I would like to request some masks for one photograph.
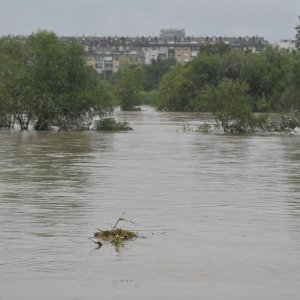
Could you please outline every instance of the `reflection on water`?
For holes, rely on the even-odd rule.
[[[142,112],[118,113],[118,118],[129,121],[134,131],[126,133],[67,132],[45,133],[0,131],[0,235],[0,299],[99,299],[99,295],[105,299],[152,299],[150,292],[155,291],[158,299],[254,299],[296,299],[299,294],[300,266],[300,141],[299,137],[217,136],[182,131],[182,122],[198,122],[199,116],[191,114],[159,113],[148,109]],[[133,228],[148,238],[129,242],[117,254],[109,244],[96,251],[88,239],[97,227],[110,227],[123,211],[138,224]]]

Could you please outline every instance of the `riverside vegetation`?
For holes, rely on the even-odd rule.
[[[171,60],[161,61],[154,61],[149,65],[143,66],[142,71],[140,66],[131,66],[131,77],[136,69],[140,70],[134,82],[138,83],[137,89],[140,93],[136,92],[143,103],[151,104],[159,110],[179,112],[211,112],[215,117],[215,126],[225,133],[282,132],[290,133],[300,124],[300,23],[296,28],[296,42],[297,50],[291,52],[282,50],[278,48],[269,46],[262,53],[255,53],[234,49],[224,44],[202,47],[199,55],[191,63],[184,65],[180,65]],[[204,124],[199,130],[209,131],[210,124]],[[270,118],[270,112],[281,116],[276,118]],[[137,98],[135,98],[134,106],[137,102]]]
[[[129,123],[125,121],[123,122],[118,122],[113,118],[105,118],[103,119],[102,119],[96,123],[96,128],[97,130],[108,131],[125,131],[132,130],[132,129],[129,125]]]
[[[90,128],[93,117],[108,115],[114,106],[114,99],[107,82],[100,79],[95,71],[84,62],[84,51],[81,45],[74,41],[62,42],[54,33],[46,32],[39,32],[26,38],[1,38],[0,43],[0,113],[2,126],[13,127],[15,121],[23,131],[32,126],[37,130],[49,130],[52,126],[56,126],[63,130],[78,130]]]
[[[198,56],[191,62],[185,65],[176,64],[174,59],[153,61],[150,65],[135,65],[127,62],[121,65],[119,72],[107,81],[102,80],[92,68],[86,65],[84,58],[84,51],[81,45],[72,40],[67,42],[59,40],[54,33],[39,32],[26,38],[0,38],[0,126],[5,127],[13,127],[16,122],[22,130],[27,130],[31,124],[35,130],[49,130],[53,125],[62,130],[78,130],[91,128],[96,117],[101,119],[94,127],[99,130],[130,130],[128,123],[119,123],[110,118],[106,121],[102,119],[111,115],[114,107],[119,104],[122,110],[138,110],[137,106],[144,103],[152,105],[161,111],[210,112],[215,116],[215,125],[225,133],[250,133],[260,131],[290,132],[300,125],[300,24],[296,27],[296,51],[288,52],[270,46],[260,53],[255,53],[234,49],[224,44],[202,47]],[[270,120],[269,113],[280,114],[280,118]],[[199,130],[210,131],[209,126],[204,124]]]
[[[175,65],[162,79],[160,86],[160,98],[158,109],[168,111],[212,112],[216,118],[217,124],[222,127],[225,133],[243,133],[267,129],[269,120],[267,113],[281,113],[285,115],[284,119],[292,119],[291,125],[299,126],[300,92],[300,52],[284,52],[276,48],[268,47],[263,53],[250,53],[228,48],[225,44],[213,49],[208,48],[201,52],[196,59],[186,66]],[[264,113],[262,117],[256,117],[255,113]],[[276,127],[281,127],[279,123]]]

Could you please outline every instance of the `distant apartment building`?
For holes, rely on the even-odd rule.
[[[277,43],[273,44],[276,46],[281,49],[288,51],[291,51],[296,50],[296,42],[295,40],[287,39],[282,39],[284,40],[281,40]]]
[[[143,49],[145,57],[145,64],[149,64],[154,60],[162,59],[166,59],[170,56],[169,55],[168,47],[164,45],[154,44],[152,45],[147,46],[149,47],[143,47]]]
[[[177,63],[184,64],[185,64],[189,62],[192,60],[192,52],[190,47],[176,47],[175,50],[175,58],[177,62]]]
[[[222,43],[230,46],[230,47],[253,52],[259,52],[263,51],[268,43],[264,38],[260,37],[185,37],[185,31],[182,29],[161,29],[159,37],[82,37],[77,39],[84,45],[86,53],[87,63],[95,68],[97,72],[105,78],[109,78],[112,74],[117,72],[123,65],[134,64],[150,64],[153,60],[173,58],[180,64],[185,64],[190,62],[198,55],[202,48],[208,45],[212,47],[217,46]]]

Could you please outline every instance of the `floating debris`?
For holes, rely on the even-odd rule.
[[[108,230],[102,231],[104,230],[98,230],[94,235],[95,238],[100,239],[104,241],[110,241],[117,237],[119,237],[124,240],[131,240],[137,238],[137,234],[131,231],[119,228],[115,228],[112,230]]]
[[[119,252],[121,247],[123,247],[125,241],[135,240],[138,236],[138,234],[132,231],[130,231],[126,229],[122,229],[121,227],[117,227],[120,222],[125,222],[134,224],[134,222],[125,219],[121,215],[111,230],[105,230],[97,229],[98,231],[94,233],[94,237],[93,238],[89,238],[92,242],[98,245],[98,248],[101,248],[103,244],[102,242],[106,242],[110,243],[114,246],[116,251]]]

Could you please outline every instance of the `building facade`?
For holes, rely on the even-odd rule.
[[[278,43],[274,44],[277,47],[283,50],[289,51],[293,51],[297,49],[296,46],[296,42],[295,40],[287,39],[282,39],[284,40],[280,40]]]
[[[263,51],[268,43],[263,37],[185,37],[185,30],[166,29],[168,30],[161,30],[159,37],[83,37],[77,38],[84,46],[88,64],[94,67],[98,73],[107,78],[118,71],[123,64],[150,64],[153,60],[173,58],[180,64],[185,64],[190,62],[196,57],[203,47],[208,45],[214,47],[223,43],[233,48],[254,52],[259,52]]]

